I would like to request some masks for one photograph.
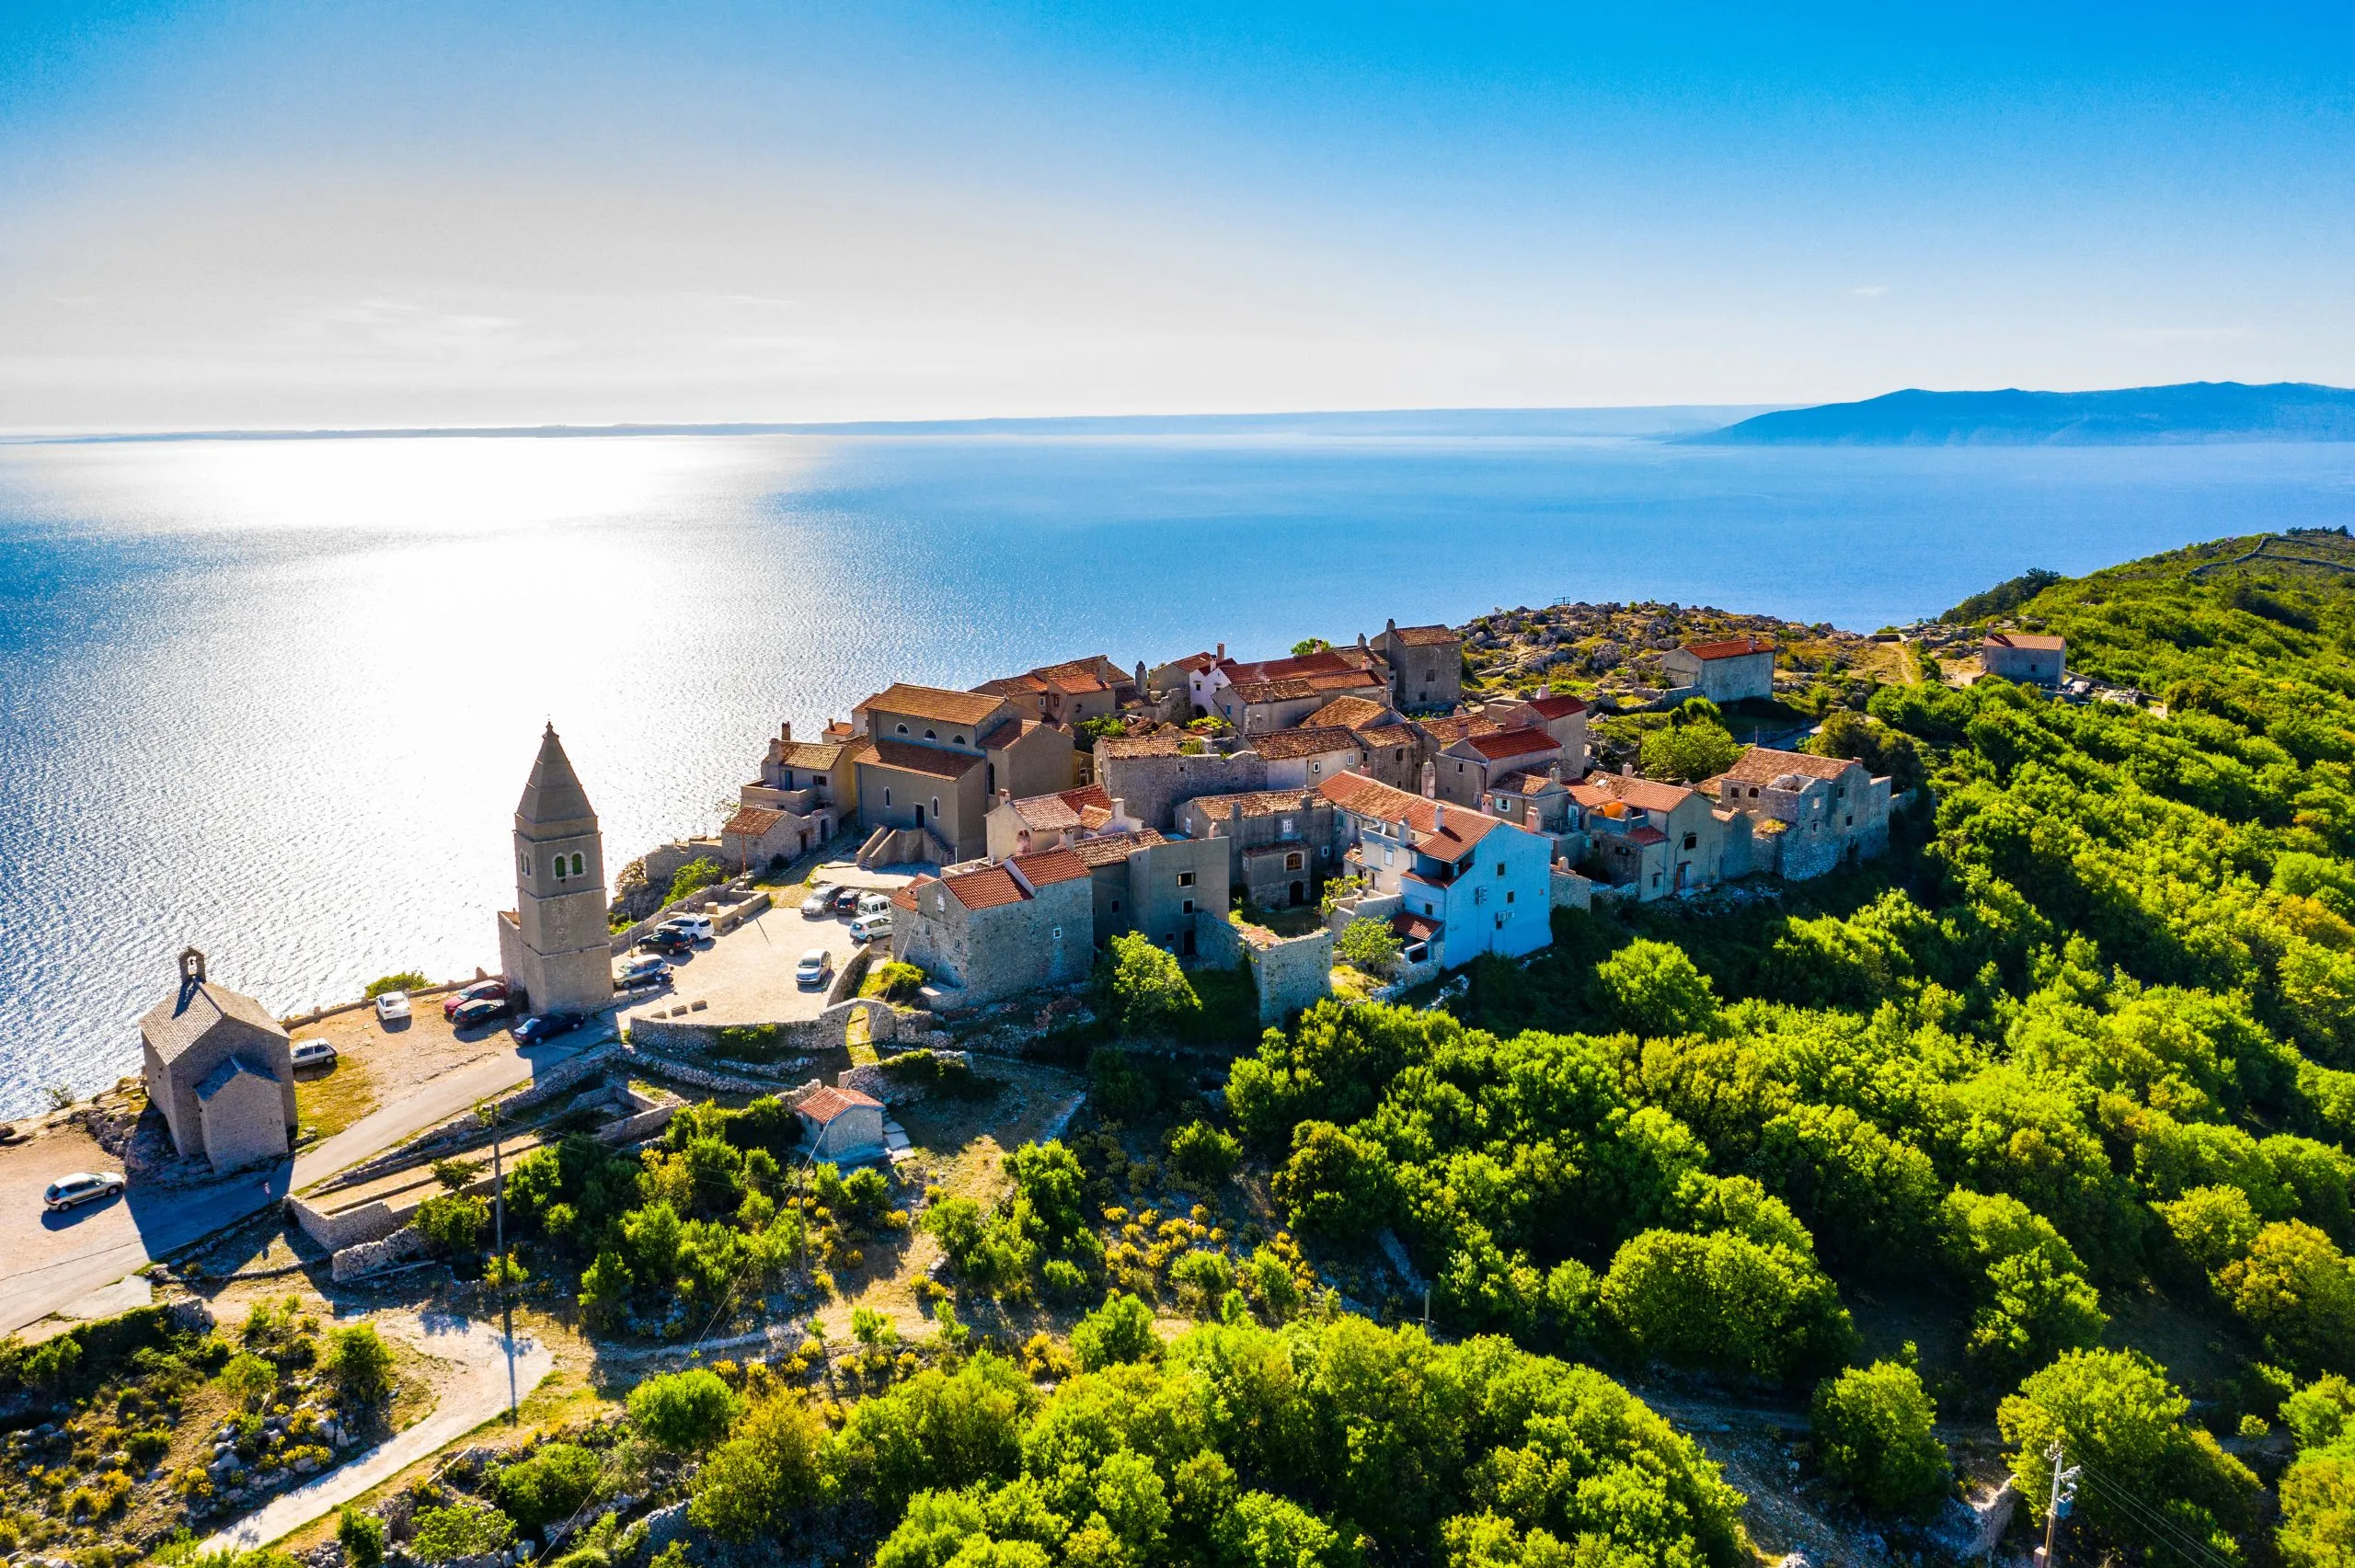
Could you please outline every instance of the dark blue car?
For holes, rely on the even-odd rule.
[[[513,1030],[513,1038],[521,1044],[532,1044],[556,1037],[579,1028],[586,1021],[581,1015],[567,1013],[546,1013],[527,1018]]]

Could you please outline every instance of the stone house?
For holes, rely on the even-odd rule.
[[[1989,632],[1979,648],[1982,673],[2021,683],[2056,689],[2065,681],[2065,638],[2059,635],[2014,632]]]
[[[1569,791],[1588,839],[1590,858],[1611,886],[1633,890],[1639,902],[1711,887],[1727,876],[1728,842],[1735,814],[1717,811],[1711,797],[1698,791],[1625,773],[1593,775]],[[1737,853],[1734,875],[1747,873],[1750,864],[1746,853]]]
[[[281,1157],[290,1150],[297,1118],[290,1036],[286,1029],[254,999],[209,982],[204,954],[191,947],[179,956],[179,981],[173,996],[142,1018],[143,1077],[149,1101],[162,1113],[175,1147],[183,1157],[205,1158],[216,1173]]]
[[[1388,702],[1390,682],[1389,670],[1380,657],[1362,645],[1249,663],[1226,658],[1222,643],[1216,663],[1189,680],[1193,706],[1199,715],[1223,718],[1241,735],[1295,726],[1310,713],[1338,697],[1352,695]]]
[[[1402,713],[1452,712],[1462,701],[1462,640],[1451,628],[1442,625],[1399,627],[1394,620],[1386,622],[1384,632],[1362,642],[1384,658],[1390,672],[1392,687],[1391,700]]]
[[[802,1093],[791,1101],[812,1161],[845,1165],[875,1162],[887,1157],[882,1103],[859,1091],[821,1084]]]
[[[1143,825],[1161,830],[1175,829],[1177,807],[1195,795],[1246,793],[1266,787],[1267,763],[1255,750],[1226,754],[1209,750],[1200,741],[1172,731],[1143,736],[1112,737],[1099,739],[1095,748],[1095,772],[1099,784],[1109,797],[1125,801],[1127,812]]]
[[[944,864],[979,857],[986,848],[986,817],[1002,789],[1022,797],[1071,788],[1076,782],[1076,755],[1068,731],[1029,715],[1002,696],[896,683],[854,708],[854,720],[864,724],[865,743],[856,759],[859,821],[864,830],[916,829],[934,837]]]
[[[1721,706],[1750,698],[1764,700],[1772,698],[1775,645],[1767,639],[1747,635],[1731,639],[1684,645],[1661,655],[1661,667],[1677,686],[1694,688],[1707,700]]]
[[[1038,988],[1073,984],[1086,978],[1093,961],[1093,884],[1089,866],[1069,849],[1060,849],[917,878],[895,893],[891,956],[924,968],[930,985],[955,994],[942,1004],[948,1010],[981,1005]]]
[[[1551,944],[1552,840],[1477,810],[1406,793],[1360,774],[1346,774],[1321,786],[1337,811],[1336,837],[1344,845],[1343,872],[1361,878],[1375,899],[1400,901],[1391,922],[1404,943],[1420,945],[1444,967],[1458,967],[1485,953],[1517,957]]]
[[[1504,699],[1488,703],[1484,712],[1507,728],[1528,727],[1544,730],[1562,746],[1565,761],[1573,777],[1582,776],[1590,765],[1589,709],[1584,700],[1572,694],[1547,692],[1534,697]]]
[[[1122,670],[1100,653],[986,682],[973,690],[980,693],[1002,696],[1038,719],[1067,727],[1111,715],[1141,700],[1145,672],[1141,663],[1133,672]]]
[[[1302,719],[1299,728],[1307,729],[1333,727],[1349,729],[1357,735],[1361,750],[1356,770],[1399,788],[1413,788],[1419,781],[1422,755],[1420,736],[1386,703],[1352,695],[1335,699]]]
[[[1534,727],[1481,731],[1466,734],[1440,751],[1433,761],[1434,795],[1457,805],[1480,809],[1495,781],[1510,774],[1547,768],[1567,761],[1563,747],[1549,733]]]
[[[829,738],[815,742],[794,740],[789,721],[768,743],[758,778],[739,789],[740,810],[720,829],[722,864],[738,873],[782,864],[822,844],[856,818],[857,799],[856,744],[849,738]]]
[[[1577,806],[1568,791],[1572,779],[1564,762],[1557,761],[1539,768],[1504,774],[1490,781],[1487,797],[1477,806],[1493,816],[1557,840],[1556,859],[1583,860],[1585,848]]]
[[[1249,745],[1267,763],[1267,785],[1271,788],[1313,788],[1327,777],[1358,768],[1364,756],[1360,738],[1347,727],[1281,729],[1253,738]]]
[[[1332,807],[1321,794],[1304,789],[1196,797],[1177,808],[1177,827],[1185,837],[1197,840],[1223,839],[1229,856],[1229,886],[1241,886],[1246,899],[1260,908],[1284,908],[1314,903],[1332,865],[1334,849]]]
[[[1149,828],[1083,840],[1071,850],[1089,869],[1093,887],[1094,945],[1102,949],[1115,935],[1134,930],[1182,959],[1197,956],[1197,915],[1223,919],[1230,903],[1230,848],[1220,841],[1166,836]]]
[[[1018,799],[1003,790],[985,821],[988,857],[994,860],[1055,848],[1068,847],[1084,838],[1133,830],[1143,824],[1127,814],[1122,803],[1110,797],[1100,784],[1086,784],[1072,789]]]
[[[1859,761],[1752,747],[1726,773],[1698,786],[1751,828],[1752,868],[1799,881],[1881,855],[1888,847],[1891,779],[1873,776]]]
[[[516,861],[517,905],[496,917],[501,969],[521,1007],[535,1013],[593,1013],[609,1005],[613,996],[611,942],[599,820],[551,723],[513,818],[512,844]]]

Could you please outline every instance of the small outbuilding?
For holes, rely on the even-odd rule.
[[[150,1101],[163,1113],[173,1141],[181,1156],[206,1158],[216,1173],[277,1158],[290,1150],[297,1116],[290,1037],[284,1027],[255,999],[208,982],[204,954],[191,947],[179,956],[180,984],[172,997],[141,1020],[144,1082]]]
[[[822,1085],[800,1097],[794,1105],[814,1161],[830,1162],[839,1165],[879,1162],[887,1157],[882,1102],[858,1091]]]
[[[1986,635],[1980,649],[1982,672],[2017,682],[2057,689],[2065,680],[2066,642],[2062,635],[1994,631]]]

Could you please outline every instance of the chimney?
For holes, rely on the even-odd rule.
[[[1622,778],[1632,778],[1636,773],[1632,763],[1623,762],[1620,773]]]
[[[1547,775],[1553,781],[1558,783],[1563,782],[1564,778],[1563,762],[1557,758],[1549,764]]]
[[[1368,649],[1368,637],[1361,631],[1357,635],[1357,645],[1361,650]]]
[[[1001,788],[997,793],[998,803],[1002,805],[1010,804],[1013,798],[1009,788]]]
[[[1135,664],[1132,683],[1141,694],[1147,689],[1147,670],[1144,662],[1140,659]]]
[[[1435,834],[1444,832],[1444,802],[1435,804],[1433,816]]]
[[[1427,760],[1422,765],[1420,776],[1420,792],[1425,798],[1434,797],[1436,790],[1436,773],[1435,763]]]
[[[1542,830],[1539,810],[1532,804],[1525,812],[1525,827],[1534,833]]]
[[[780,726],[779,740],[789,744],[792,740],[790,721],[783,721]]]
[[[1223,661],[1226,658],[1226,646],[1223,642],[1220,642],[1214,646],[1216,649],[1215,656],[1218,660]]]
[[[1395,635],[1396,629],[1396,618],[1386,619],[1385,625],[1386,633]]]

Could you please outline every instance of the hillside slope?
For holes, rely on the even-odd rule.
[[[2085,392],[1905,390],[1866,400],[1765,413],[1714,431],[1681,438],[1687,444],[1747,445],[2119,445],[2355,440],[2355,391],[2306,383],[2193,383],[2175,385]]]

